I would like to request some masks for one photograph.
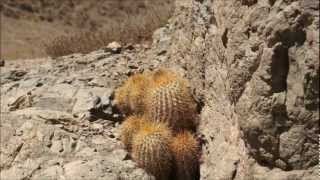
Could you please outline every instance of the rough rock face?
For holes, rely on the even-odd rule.
[[[141,169],[137,168],[135,163],[129,159],[119,140],[118,133],[118,126],[122,116],[112,104],[113,94],[113,89],[121,83],[128,75],[147,67],[137,65],[143,61],[129,61],[135,57],[135,50],[128,50],[124,49],[122,54],[113,54],[106,49],[86,55],[77,54],[56,59],[32,60],[9,62],[1,71],[1,161],[0,165],[1,173],[1,179],[5,180],[20,179],[105,179],[115,180],[122,179],[140,179],[151,180],[155,178],[147,174]]]
[[[200,167],[200,179],[205,180],[238,179],[267,180],[271,179],[284,180],[298,179],[309,180],[317,179],[319,118],[319,1],[304,0],[177,0],[175,13],[166,27],[158,29],[154,34],[154,42],[151,48],[140,46],[123,48],[116,54],[107,49],[84,55],[77,54],[56,59],[25,61],[7,63],[1,70],[1,179],[55,179],[71,179],[76,177],[86,179],[153,179],[150,175],[135,166],[121,146],[118,140],[118,125],[123,117],[113,105],[113,90],[130,74],[162,66],[170,67],[191,81],[195,98],[199,103],[200,118],[198,132],[202,145],[202,155]]]
[[[237,0],[224,1],[214,0],[178,1],[176,12],[169,25],[156,31],[154,41],[158,44],[152,48],[165,52],[163,64],[170,67],[179,66],[193,83],[195,90],[195,94],[203,105],[200,123],[199,132],[203,137],[203,162],[201,166],[201,179],[315,179],[317,174],[315,170],[318,163],[319,103],[319,2],[306,0],[297,1]]]

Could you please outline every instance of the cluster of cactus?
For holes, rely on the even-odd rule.
[[[180,77],[172,71],[165,69],[161,69],[151,73],[136,74],[130,77],[122,86],[117,89],[115,96],[115,101],[120,110],[128,116],[123,123],[121,127],[121,140],[126,148],[131,154],[132,159],[141,167],[154,176],[159,180],[169,179],[173,177],[178,180],[187,179],[193,180],[197,175],[198,169],[199,147],[198,143],[190,131],[195,129],[196,106],[189,89],[188,81]]]

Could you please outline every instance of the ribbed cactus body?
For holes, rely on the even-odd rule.
[[[173,139],[171,143],[171,149],[174,159],[175,179],[178,180],[195,180],[198,175],[198,168],[199,161],[198,163],[199,155],[199,147],[198,143],[191,133],[189,132],[179,132]]]
[[[189,85],[186,80],[179,77],[171,71],[162,69],[155,72],[152,77],[152,82],[150,88],[146,97],[146,113],[149,119],[156,122],[167,122],[174,130],[185,129],[193,129],[195,125],[194,121],[196,113],[196,104],[190,92]]]
[[[121,87],[118,88],[115,93],[115,99],[116,105],[123,113],[128,114],[142,114],[145,108],[144,105],[145,105],[144,98],[145,100],[145,95],[149,86],[150,82],[150,81],[147,74],[137,74],[128,78]]]
[[[173,174],[176,180],[191,180],[196,179],[199,173],[199,146],[193,135],[186,130],[195,130],[196,124],[196,104],[190,92],[188,81],[179,76],[172,71],[165,69],[160,69],[151,73],[138,74],[130,77],[121,87],[116,90],[115,97],[116,106],[124,113],[130,115],[121,126],[121,140],[127,149],[131,154],[132,159],[142,168],[147,172],[155,176],[157,180],[169,180]],[[174,169],[176,173],[170,173]],[[175,137],[172,137],[172,131]]]
[[[132,155],[133,159],[139,166],[143,168],[149,173],[155,176],[159,180],[168,180],[169,178],[172,167],[172,156],[170,148],[170,141],[172,138],[170,131],[167,126],[162,124],[148,123],[142,127],[138,133],[134,136],[133,140]]]
[[[138,132],[143,125],[145,125],[146,121],[142,116],[138,115],[133,115],[128,117],[127,117],[121,126],[120,136],[121,140],[125,147],[128,151],[131,151],[132,147],[132,143],[134,135]]]

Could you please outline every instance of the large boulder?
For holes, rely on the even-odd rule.
[[[300,1],[234,0],[227,1],[209,0],[197,0],[181,1],[177,0],[176,11],[168,26],[162,28],[156,31],[154,35],[153,57],[162,60],[160,65],[182,69],[186,77],[191,80],[194,88],[194,94],[202,106],[200,123],[198,131],[203,142],[202,150],[201,179],[317,179],[316,167],[318,163],[319,101],[319,1]],[[157,53],[158,49],[166,53]]]

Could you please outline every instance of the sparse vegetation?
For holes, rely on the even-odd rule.
[[[121,9],[126,13],[117,19],[116,22],[111,22],[103,28],[98,30],[83,32],[76,33],[72,35],[64,35],[56,37],[49,41],[45,42],[45,50],[47,54],[53,57],[61,56],[73,53],[87,53],[97,49],[105,46],[112,41],[116,41],[124,43],[138,43],[151,40],[152,34],[155,29],[161,26],[165,25],[170,15],[172,8],[169,3],[165,3],[158,7],[154,7],[154,5],[147,6],[143,4],[141,4],[140,8],[145,8],[142,12],[137,14],[132,12],[132,9]],[[130,15],[135,14],[137,15]]]
[[[155,1],[147,0],[70,0],[66,1],[62,0],[3,0],[1,4],[1,12],[4,24],[2,32],[1,44],[3,48],[2,56],[9,59],[28,58],[34,58],[49,55],[55,57],[77,52],[86,53],[106,45],[112,41],[119,41],[125,43],[137,43],[143,41],[150,40],[153,31],[166,23],[172,12],[174,1],[170,0],[157,0]]]

